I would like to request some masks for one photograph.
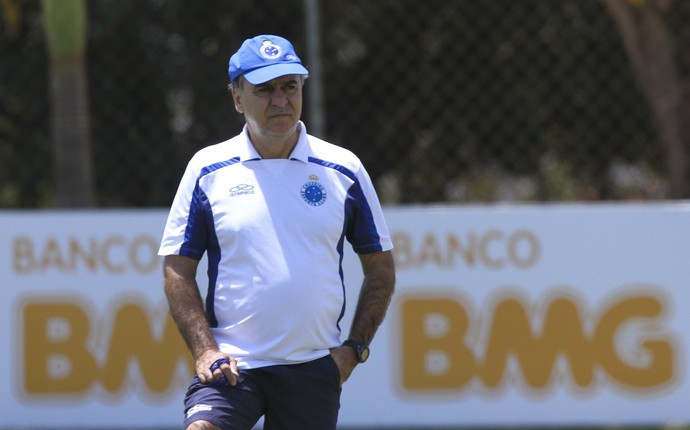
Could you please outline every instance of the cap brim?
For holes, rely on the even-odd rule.
[[[273,64],[244,74],[245,79],[252,84],[256,85],[261,84],[282,76],[294,74],[301,75],[308,75],[307,69],[299,63],[290,63],[288,64]]]

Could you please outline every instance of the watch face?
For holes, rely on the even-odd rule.
[[[363,363],[369,358],[370,352],[369,348],[366,346],[362,346],[359,352],[359,360],[362,364]]]

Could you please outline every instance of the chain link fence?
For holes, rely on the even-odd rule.
[[[88,47],[85,60],[88,74],[89,128],[97,207],[168,206],[187,161],[196,150],[235,135],[243,125],[227,92],[227,60],[245,38],[262,33],[278,33],[292,40],[306,65],[316,62],[307,50],[306,16],[317,13],[324,98],[321,130],[310,129],[310,113],[303,116],[309,130],[334,143],[349,148],[363,159],[385,204],[663,199],[670,197],[664,156],[648,101],[639,86],[619,32],[604,4],[598,0],[377,0],[332,0],[316,2],[319,10],[307,10],[303,0],[207,0],[201,3],[181,0],[89,0],[88,7]],[[0,208],[52,207],[55,203],[51,146],[48,75],[50,71],[41,19],[41,3],[36,0],[4,0],[0,31]],[[672,23],[679,32],[690,15],[679,5]],[[307,100],[315,82],[306,81]]]

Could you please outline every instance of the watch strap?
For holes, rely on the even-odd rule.
[[[355,351],[357,358],[358,362],[363,363],[368,359],[369,355],[369,349],[368,345],[349,339],[343,342],[343,346],[347,346],[351,348]]]

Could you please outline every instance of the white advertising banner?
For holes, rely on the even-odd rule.
[[[385,213],[394,238],[398,285],[386,319],[371,347],[371,360],[357,368],[343,390],[340,423],[342,427],[425,427],[487,425],[496,426],[690,423],[690,287],[690,204],[651,204],[386,208]],[[62,428],[181,427],[183,397],[192,369],[192,362],[169,317],[162,289],[161,259],[155,255],[167,212],[163,210],[0,212],[0,286],[2,290],[0,336],[0,428],[25,427]],[[349,308],[343,328],[346,332],[362,277],[357,258],[350,253],[344,262]]]

